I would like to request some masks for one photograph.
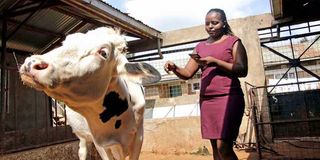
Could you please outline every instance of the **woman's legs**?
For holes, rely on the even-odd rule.
[[[238,160],[238,159],[233,149],[233,141],[231,140],[213,139],[211,140],[210,141],[212,146],[213,152],[213,154],[214,160]]]
[[[216,139],[212,139],[210,140],[213,152],[213,156],[214,160],[221,160],[218,150],[217,145],[217,140]]]

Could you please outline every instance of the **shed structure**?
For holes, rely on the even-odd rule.
[[[108,4],[100,0],[3,0],[0,2],[1,58],[1,72],[0,131],[1,143],[0,148],[0,153],[4,153],[17,151],[75,139],[69,127],[65,125],[60,126],[57,122],[59,122],[58,109],[51,110],[52,106],[59,105],[44,94],[33,90],[23,85],[20,81],[18,73],[18,68],[25,58],[32,54],[43,54],[60,45],[66,35],[77,32],[85,32],[92,29],[103,26],[115,27],[120,28],[125,35],[134,39],[128,42],[129,49],[139,47],[134,44],[140,41],[154,43],[158,47],[162,40],[161,32],[124,13]],[[160,54],[157,58],[162,58]],[[37,135],[45,135],[40,137]]]

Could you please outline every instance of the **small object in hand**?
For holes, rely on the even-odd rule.
[[[199,60],[201,57],[197,54],[189,54],[189,56],[195,60]]]
[[[173,74],[173,70],[177,69],[176,68],[176,65],[172,63],[173,64],[168,63],[166,64],[165,65],[164,70],[169,74]]]

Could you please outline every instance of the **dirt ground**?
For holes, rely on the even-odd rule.
[[[187,154],[160,154],[154,153],[142,152],[140,156],[139,160],[212,160],[212,155],[205,155]],[[254,160],[258,159],[256,152],[247,152],[243,150],[239,151],[236,151],[237,157],[238,155],[239,160]]]

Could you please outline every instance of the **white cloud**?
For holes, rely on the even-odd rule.
[[[200,0],[194,1],[196,0],[129,0],[125,2],[126,12],[131,16],[143,22],[144,23],[161,31],[165,31],[183,28],[199,25],[202,25],[204,22],[204,18],[207,11],[212,8],[219,8],[223,9],[226,13],[228,19],[231,19],[243,17],[255,14],[254,7],[256,6],[252,6],[253,2],[261,0]],[[263,2],[268,0],[262,0]]]

